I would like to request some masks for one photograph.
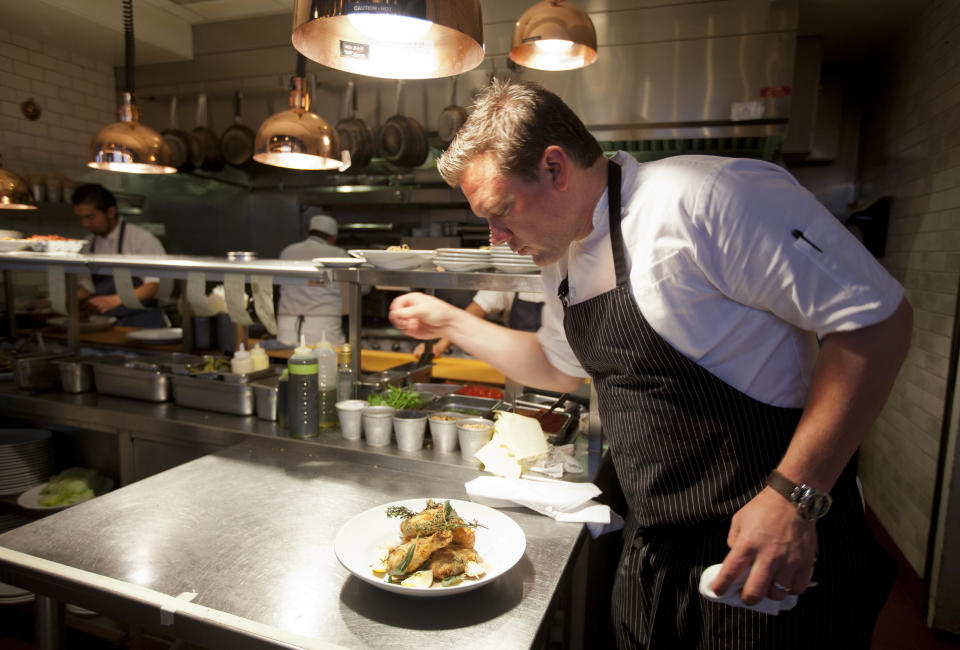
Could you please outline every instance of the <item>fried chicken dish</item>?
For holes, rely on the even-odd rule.
[[[375,574],[387,574],[387,580],[409,586],[430,587],[435,581],[444,586],[458,584],[464,579],[474,579],[483,575],[485,571],[475,548],[475,527],[482,525],[477,522],[466,522],[456,513],[448,500],[440,504],[428,499],[424,509],[417,514],[404,507],[392,507],[387,509],[387,517],[403,517],[399,527],[403,538],[401,543],[386,550],[371,567]]]

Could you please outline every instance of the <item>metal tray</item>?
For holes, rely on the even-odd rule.
[[[128,360],[121,358],[99,358],[92,362],[95,386],[98,393],[156,402],[164,402],[170,399],[171,387],[169,374],[161,371],[158,365],[141,360]]]
[[[570,400],[564,400],[551,414],[551,419],[559,422],[559,426],[551,427],[548,422],[544,429],[548,442],[559,446],[569,441],[577,431],[579,424],[580,403]],[[548,396],[530,393],[524,393],[514,404],[505,404],[506,411],[517,412],[533,417],[553,404],[556,398]]]
[[[21,389],[39,391],[56,389],[61,381],[58,369],[51,363],[56,359],[68,357],[71,353],[67,351],[54,352],[33,353],[17,356],[12,363],[12,368],[17,387]]]
[[[493,411],[502,407],[504,401],[497,399],[455,394],[439,396],[427,405],[427,411],[450,411],[478,417],[490,417]]]
[[[254,415],[255,410],[255,388],[250,382],[223,381],[217,377],[218,372],[201,375],[171,375],[174,401],[177,405],[211,411],[244,416]]]
[[[255,395],[255,410],[257,418],[271,421],[277,421],[278,417],[278,396],[279,392],[278,387],[279,377],[275,376],[269,378],[257,380],[250,383],[253,387]]]

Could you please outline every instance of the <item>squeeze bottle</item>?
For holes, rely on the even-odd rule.
[[[231,360],[231,372],[238,374],[244,374],[252,372],[254,368],[250,352],[244,349],[244,343],[240,343]]]
[[[320,429],[337,426],[338,420],[335,405],[337,401],[338,386],[337,363],[337,356],[331,344],[327,340],[324,332],[322,340],[315,345],[314,352],[318,365],[318,408],[319,418],[318,425]]]
[[[253,371],[259,371],[269,368],[270,361],[265,350],[257,342],[249,352],[253,367]]]
[[[316,437],[318,433],[318,370],[317,359],[306,345],[302,334],[300,343],[288,361],[287,413],[286,424],[291,437],[304,438]]]

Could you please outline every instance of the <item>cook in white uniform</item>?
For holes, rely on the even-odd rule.
[[[327,341],[334,345],[340,345],[345,341],[342,329],[342,297],[339,283],[330,283],[323,277],[302,286],[282,285],[278,307],[278,340],[288,344],[298,343],[302,333],[308,343],[320,342],[325,335]],[[338,225],[335,219],[325,214],[310,216],[308,237],[302,241],[287,246],[280,254],[280,259],[297,260],[310,260],[320,257],[350,257],[344,249],[334,246],[338,232]]]
[[[567,392],[589,374],[595,384],[604,431],[629,510],[611,605],[617,640],[622,648],[869,648],[873,624],[892,583],[892,564],[866,528],[853,455],[885,401],[909,345],[913,314],[900,286],[824,208],[784,170],[766,162],[686,155],[641,165],[622,152],[609,161],[581,121],[557,96],[530,82],[494,82],[478,96],[472,114],[437,164],[443,178],[462,188],[475,214],[489,221],[492,244],[506,243],[544,268],[544,325],[537,334],[507,330],[424,294],[401,295],[391,306],[391,322],[417,339],[444,336],[521,384]],[[702,599],[697,580],[707,565],[724,563],[711,588],[723,595],[742,574],[744,603],[799,594],[797,608],[772,616]]]
[[[464,310],[483,319],[489,315],[502,314],[501,322],[512,329],[535,332],[540,328],[542,319],[541,313],[544,301],[543,292],[506,292],[482,290],[475,293],[470,304]],[[441,338],[432,345],[433,354],[440,355],[447,351],[452,344],[448,338]],[[418,360],[425,351],[425,346],[422,342],[416,346],[412,353]]]

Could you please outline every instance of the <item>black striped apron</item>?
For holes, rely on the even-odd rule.
[[[726,540],[732,515],[763,488],[766,475],[778,464],[793,435],[802,410],[769,406],[744,394],[682,355],[653,330],[641,313],[630,288],[620,224],[620,166],[610,161],[608,179],[610,235],[617,279],[616,289],[574,305],[566,305],[567,278],[560,285],[566,336],[576,356],[595,382],[604,433],[608,438],[617,475],[630,509],[612,599],[614,629],[619,647],[777,649],[869,648],[873,624],[890,588],[896,567],[867,531],[852,461],[831,490],[835,500],[832,511],[817,524],[819,549],[814,578],[820,584],[801,596],[795,609],[773,616],[706,601],[698,593],[699,576],[707,566],[722,562],[728,550]]]

